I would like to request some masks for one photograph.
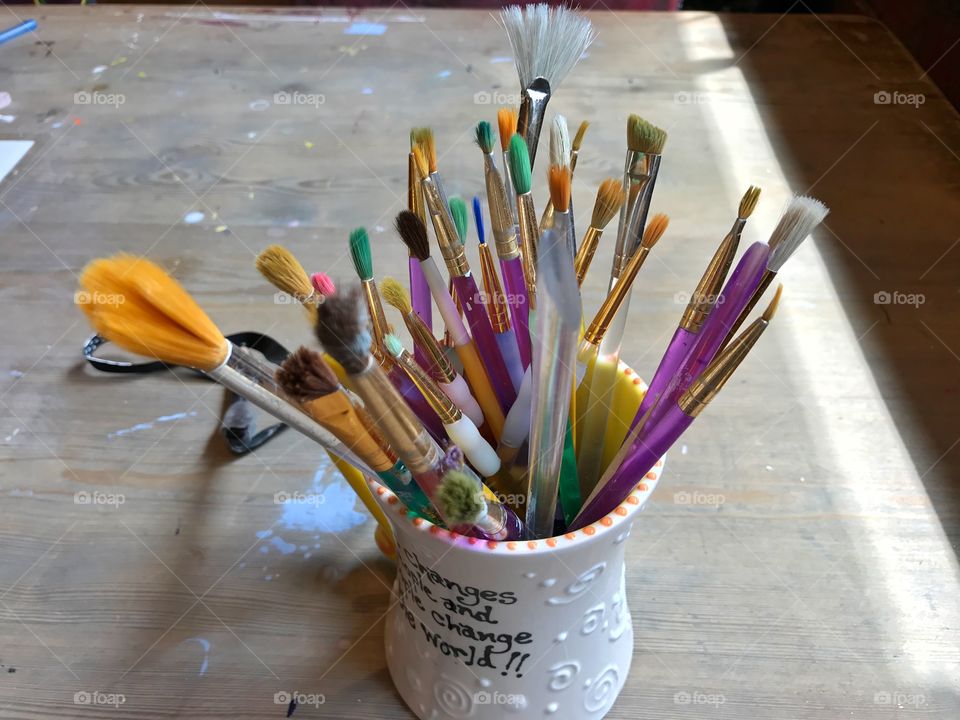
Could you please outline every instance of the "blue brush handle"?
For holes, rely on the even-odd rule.
[[[29,32],[35,31],[37,27],[37,23],[34,19],[29,19],[15,26],[0,32],[0,44],[7,42]]]

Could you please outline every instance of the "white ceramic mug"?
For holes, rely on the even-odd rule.
[[[410,518],[392,493],[378,485],[372,485],[395,530],[397,549],[397,575],[386,623],[385,644],[387,665],[399,694],[420,720],[502,720],[511,716],[560,720],[598,720],[608,713],[627,678],[633,653],[632,622],[626,601],[624,554],[635,516],[654,489],[662,469],[662,460],[618,507],[597,523],[567,535],[538,541],[486,542],[448,532],[418,518]]]

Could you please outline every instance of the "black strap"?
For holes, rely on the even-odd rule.
[[[231,452],[237,456],[249,453],[267,442],[289,426],[279,422],[256,433],[255,417],[247,400],[227,389],[228,403],[220,424],[220,429]],[[135,363],[127,361],[105,359],[96,355],[100,347],[110,341],[94,333],[84,344],[83,353],[88,363],[98,371],[109,373],[144,374],[164,370],[173,370],[179,366],[156,361]],[[226,337],[231,343],[257,350],[269,361],[278,365],[284,361],[289,354],[287,349],[269,336],[254,332],[241,332]],[[202,373],[190,369],[202,377],[208,377]]]

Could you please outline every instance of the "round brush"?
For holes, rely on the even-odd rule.
[[[536,282],[537,248],[539,241],[539,231],[531,189],[532,180],[531,173],[531,164],[526,143],[520,135],[516,133],[511,140],[509,158],[518,211],[518,226],[524,272],[527,286],[527,292],[530,313],[536,310]]]
[[[598,190],[590,225],[586,231],[575,258],[575,267],[578,283],[581,287],[599,243],[604,229],[618,212],[624,201],[626,193],[623,189],[621,182],[613,178],[608,178],[602,182]]]
[[[507,200],[510,212],[514,225],[518,222],[516,199],[513,193],[513,184],[509,161],[509,149],[512,138],[517,133],[517,126],[518,116],[516,111],[510,108],[500,108],[498,112],[497,120],[500,144],[503,163],[503,184],[507,189]]]
[[[479,480],[465,468],[448,470],[444,475],[438,490],[436,501],[452,529],[471,535],[484,537],[491,540],[503,540],[520,539],[524,534],[523,526],[517,515],[504,505],[486,495]]]
[[[280,291],[303,305],[312,321],[315,315],[315,306],[324,299],[316,292],[309,277],[301,264],[289,250],[279,245],[270,245],[255,258],[255,266],[264,278]]]

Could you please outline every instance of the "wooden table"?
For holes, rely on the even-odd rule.
[[[261,329],[292,347],[310,338],[299,312],[273,303],[273,292],[251,267],[255,253],[269,242],[285,243],[310,266],[347,281],[346,233],[359,223],[371,228],[379,275],[401,274],[405,255],[389,226],[404,202],[406,136],[411,125],[433,125],[450,190],[467,196],[481,191],[480,161],[470,128],[514,97],[516,80],[504,35],[485,11],[213,11],[201,6],[43,8],[39,33],[0,47],[0,90],[12,94],[0,135],[38,143],[0,189],[4,323],[0,409],[3,562],[0,575],[0,718],[281,718],[278,691],[324,694],[325,705],[299,707],[294,717],[409,718],[383,666],[382,632],[393,568],[379,556],[361,508],[331,501],[321,513],[293,515],[274,503],[274,493],[324,488],[334,500],[342,488],[316,447],[289,432],[247,458],[231,459],[215,429],[223,397],[218,387],[190,376],[108,377],[85,368],[79,349],[89,330],[71,301],[78,274],[88,259],[121,250],[145,254],[172,268],[226,332]],[[746,365],[670,456],[666,476],[630,540],[629,599],[638,632],[633,672],[610,718],[957,718],[958,714],[958,378],[957,263],[960,256],[960,129],[956,114],[882,25],[854,17],[596,14],[599,39],[551,104],[575,123],[592,120],[574,185],[580,228],[584,228],[598,181],[621,170],[625,115],[637,111],[670,131],[653,209],[671,214],[672,225],[640,279],[624,357],[649,377],[709,254],[731,223],[739,197],[751,182],[764,188],[743,242],[766,238],[790,192],[812,193],[832,206],[830,218],[781,274],[787,288],[781,313]],[[591,312],[600,300],[602,271],[590,277],[583,300]],[[123,695],[120,706],[82,704],[94,691]],[[120,501],[120,505],[77,503],[82,492]],[[611,244],[605,242],[594,267],[609,264]],[[888,104],[875,104],[876,92],[901,93]],[[0,25],[14,25],[13,10],[5,7]]]

